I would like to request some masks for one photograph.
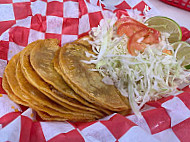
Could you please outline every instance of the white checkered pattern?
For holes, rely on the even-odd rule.
[[[82,16],[79,20],[79,34],[81,34],[89,31],[90,29],[89,18],[88,14],[86,14]]]
[[[41,32],[34,30],[30,29],[29,37],[28,42],[28,44],[32,42],[40,39],[44,39],[45,38],[45,34]]]
[[[22,2],[30,2],[30,0],[13,0],[13,3]]]
[[[20,105],[18,105],[9,99],[7,95],[2,95],[2,97],[0,97],[0,103],[1,101],[0,105],[0,109],[1,107],[0,112],[0,118],[6,114],[11,113],[9,112],[14,112],[15,110],[16,109],[21,110],[19,106]],[[13,108],[14,106],[14,110]]]
[[[181,122],[190,117],[190,111],[185,105],[178,97],[174,97],[173,99],[166,102],[162,104],[162,107],[164,107],[170,116],[171,118],[171,126],[173,126]]]
[[[20,46],[16,44],[13,42],[9,42],[9,47],[8,56],[8,60],[10,60],[13,56],[25,48],[22,46]]]
[[[1,68],[0,73],[0,77],[3,77],[4,70],[7,65],[7,61],[2,59],[0,59],[0,70]]]
[[[24,19],[18,20],[16,20],[16,24],[12,26],[14,27],[19,26],[23,27],[21,26],[28,28],[30,28],[31,24],[31,17],[30,16]]]
[[[180,141],[172,130],[171,128],[166,130],[159,132],[161,133],[154,134],[153,136],[161,142],[170,142],[168,141],[176,142],[180,142]]]
[[[62,35],[62,45],[66,43],[71,42],[77,39],[79,37],[76,35]]]
[[[0,36],[0,40],[7,41],[9,41],[9,35],[8,30],[6,31]]]
[[[31,6],[32,12],[33,17],[35,14],[40,14],[44,16],[46,15],[47,3],[42,1],[35,1],[37,2],[33,2]]]
[[[132,7],[136,6],[137,4],[141,2],[141,0],[137,0],[133,1],[129,0],[124,0]]]
[[[20,126],[21,122],[21,118],[20,116],[14,120],[8,125],[2,129],[0,131],[0,140],[3,141],[19,142],[20,136],[19,134],[18,136],[18,132],[20,135],[21,128],[21,124]]]
[[[45,32],[50,33],[52,33],[61,34],[62,32],[63,19],[59,17],[53,16],[47,16],[47,31]]]
[[[101,8],[94,5],[92,5],[89,3],[87,3],[88,12],[91,13],[101,11]]]
[[[144,131],[141,127],[137,126],[135,126],[133,127],[125,134],[117,141],[122,142],[128,142],[126,141],[132,142],[130,141],[137,142],[160,142],[152,136],[150,135],[148,135],[148,133]]]
[[[16,20],[15,19],[13,9],[13,8],[12,4],[0,4],[0,14],[1,12],[0,21]]]
[[[114,137],[111,133],[104,125],[99,122],[98,122],[94,124],[93,124],[90,126],[82,130],[81,133],[84,138],[87,142],[97,142],[102,141],[107,142],[107,141],[111,142],[115,142],[116,139]]]
[[[46,141],[50,140],[52,138],[57,135],[61,133],[66,133],[74,129],[74,127],[70,124],[66,122],[41,122],[41,126],[44,133],[44,134]]]
[[[64,2],[63,7],[64,11],[63,15],[65,16],[63,17],[70,18],[79,18],[79,6],[78,2],[77,2],[67,1],[69,2]]]
[[[143,117],[139,119],[139,118],[136,117],[138,116],[132,115],[125,117],[130,120],[142,128],[147,132],[150,134],[151,134],[150,129],[146,121]]]
[[[156,103],[151,105],[157,107],[144,107],[143,112],[143,118],[139,119],[135,115],[125,116],[125,117],[118,114],[113,114],[97,121],[88,123],[51,122],[34,121],[36,118],[36,113],[29,108],[26,110],[11,101],[0,86],[0,141],[12,141],[16,142],[23,141],[34,141],[38,142],[45,141],[63,141],[100,142],[104,141],[115,142],[124,142],[128,141],[139,142],[159,142],[157,141],[165,142],[170,141],[174,142],[185,141],[189,141],[190,137],[189,132],[190,134],[190,101],[183,96],[171,98],[163,102],[154,102]],[[39,39],[50,38],[57,38],[61,41],[61,45],[75,40],[82,36],[86,35],[90,29],[98,24],[102,17],[102,14],[98,6],[98,0],[65,0],[63,3],[63,0],[15,0],[11,1],[7,0],[5,5],[5,1],[0,1],[0,84],[2,81],[3,71],[11,57],[23,49],[27,44]],[[104,9],[108,8],[111,10],[118,10],[118,7],[122,9],[131,9],[136,8],[142,11],[144,6],[148,5],[150,9],[149,15],[153,15],[156,13],[156,9],[152,6],[150,1],[146,0],[120,0],[116,1],[104,1],[102,6],[104,10],[103,11],[105,17],[110,17],[114,14],[110,11]],[[187,87],[185,91],[190,91]],[[189,94],[185,94],[188,98]]]

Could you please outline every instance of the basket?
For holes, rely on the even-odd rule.
[[[190,11],[190,0],[160,0],[166,3],[180,8],[185,10]]]

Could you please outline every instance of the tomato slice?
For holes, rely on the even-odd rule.
[[[159,43],[160,32],[152,28],[150,28],[143,24],[129,17],[123,17],[125,18],[120,18],[115,24],[116,30],[117,28],[117,33],[120,37],[121,36],[124,34],[126,34],[129,38],[128,44],[127,46],[128,50],[131,55],[135,56],[137,55],[135,51],[137,50],[138,51],[143,52],[146,47],[146,44],[152,44]],[[139,40],[141,41],[138,41]]]
[[[152,28],[148,28],[150,29],[150,31],[149,35],[146,36],[142,42],[148,44],[160,43],[159,42],[160,32]]]
[[[120,37],[121,36],[124,34],[125,34],[129,37],[130,37],[136,32],[144,28],[148,28],[147,26],[129,17],[125,17],[120,19],[115,23],[115,25],[117,29],[117,33]]]
[[[144,27],[140,25],[133,23],[123,23],[125,24],[121,24],[118,28],[117,33],[119,36],[123,36],[121,35],[125,34],[129,37],[130,37],[136,32],[142,29],[144,29]]]
[[[143,29],[139,31],[138,31],[131,36],[131,38],[129,38],[128,45],[127,44],[128,51],[131,55],[135,56],[137,55],[135,51],[137,50],[141,52],[143,52],[145,48],[146,48],[145,43],[148,44],[153,44],[158,42],[157,40],[159,37],[159,35],[156,30],[150,28],[147,28]],[[140,39],[143,38],[145,39],[140,42],[137,41]]]
[[[115,24],[116,28],[119,28],[120,25],[126,23],[131,23],[136,24],[142,27],[147,28],[147,26],[143,24],[138,21],[137,21],[132,18],[128,17],[125,17],[118,19],[116,23]]]

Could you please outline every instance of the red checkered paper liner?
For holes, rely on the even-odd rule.
[[[132,8],[141,11],[148,9],[150,14],[155,15],[156,11],[148,1],[138,0],[127,0],[118,2],[116,5],[108,5],[100,4],[104,8],[103,13],[99,7],[100,3],[98,0],[43,0],[39,1],[35,0],[0,0],[0,83],[0,142],[10,141],[11,142],[66,142],[85,142],[132,142],[169,142],[167,141],[177,142],[181,141],[188,142],[190,138],[190,91],[189,86],[185,88],[183,93],[176,96],[165,97],[155,102],[150,102],[145,105],[142,111],[143,119],[138,119],[135,115],[123,116],[119,114],[113,114],[100,120],[87,123],[53,122],[36,121],[37,114],[30,108],[24,108],[16,104],[9,99],[2,87],[2,78],[4,70],[11,57],[20,51],[28,44],[38,39],[55,38],[59,39],[61,41],[61,45],[75,40],[87,34],[92,27],[96,27],[104,16],[109,17],[113,15],[113,11],[119,14],[124,13],[128,13]],[[188,37],[189,32],[185,28],[186,40]]]

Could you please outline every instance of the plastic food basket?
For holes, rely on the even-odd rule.
[[[180,8],[185,10],[190,11],[190,0],[160,0],[166,3]]]

